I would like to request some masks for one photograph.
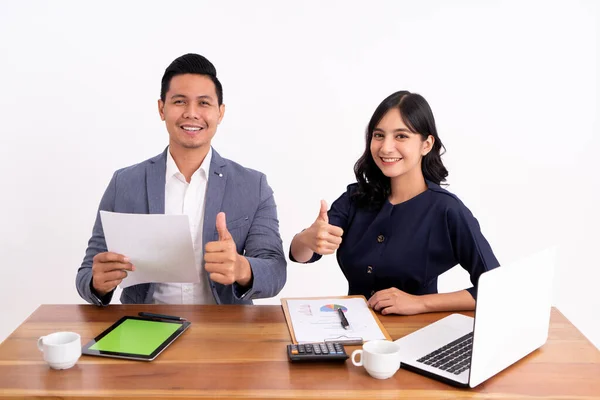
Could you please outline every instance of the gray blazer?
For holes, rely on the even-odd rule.
[[[203,228],[203,247],[208,242],[217,240],[216,215],[221,211],[226,213],[227,226],[237,246],[237,251],[248,259],[253,273],[253,281],[250,289],[246,291],[237,285],[223,285],[209,280],[217,304],[253,304],[251,299],[273,297],[279,293],[286,281],[286,262],[279,233],[279,226],[273,192],[267,183],[265,175],[223,158],[213,149],[206,195]],[[100,202],[99,210],[127,213],[150,214],[163,214],[165,206],[166,149],[162,154],[135,165],[121,169],[115,172]],[[113,292],[99,299],[91,289],[93,256],[107,250],[101,219],[98,211],[92,234],[84,259],[76,277],[76,287],[81,297],[92,304],[103,305],[110,303]],[[131,286],[123,290],[120,301],[125,304],[153,304],[154,282]]]

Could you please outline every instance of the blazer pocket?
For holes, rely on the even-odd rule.
[[[231,230],[242,227],[250,223],[249,217],[245,216],[240,218],[235,219],[232,221],[227,221],[227,230]]]

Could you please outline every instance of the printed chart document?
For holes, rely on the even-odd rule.
[[[366,341],[378,339],[391,339],[389,335],[374,313],[369,307],[364,296],[348,296],[344,297],[318,298],[290,298],[281,300],[292,338],[294,343],[302,343],[332,341],[343,342],[347,344],[361,344]],[[342,328],[341,319],[338,309],[341,309],[349,323],[348,329]]]
[[[141,283],[158,282],[191,283],[199,282],[199,273],[196,268],[192,239],[187,215],[141,214],[131,214],[100,211],[101,219],[108,251],[117,253],[127,256],[135,267],[135,271],[129,272],[127,277],[121,282],[120,287],[124,288]]]

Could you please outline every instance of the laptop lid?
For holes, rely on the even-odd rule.
[[[460,314],[452,314],[397,340],[402,354],[402,367],[410,370],[456,386],[474,387],[517,361],[544,344],[547,338],[552,298],[552,285],[555,257],[553,250],[545,250],[531,256],[484,273],[480,276],[478,284],[478,297],[474,319]],[[461,368],[454,372],[438,368],[438,358],[445,358],[444,354],[454,350],[441,349],[461,337],[473,332],[473,345],[472,352],[469,356],[469,369],[465,371]],[[433,354],[437,358],[432,362],[429,357]]]
[[[469,386],[474,387],[516,362],[544,344],[547,340],[552,301],[552,286],[554,274],[555,249],[547,249],[520,260],[482,274],[479,279],[475,316],[473,346],[469,380]]]

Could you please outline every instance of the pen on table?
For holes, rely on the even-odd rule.
[[[341,320],[341,324],[344,329],[348,329],[349,325],[349,323],[345,316],[343,311],[341,308],[337,308],[337,310]]]
[[[186,319],[181,317],[161,314],[152,313],[144,312],[139,312],[138,315],[142,317],[146,317],[153,318],[168,320],[181,321],[186,321]]]

